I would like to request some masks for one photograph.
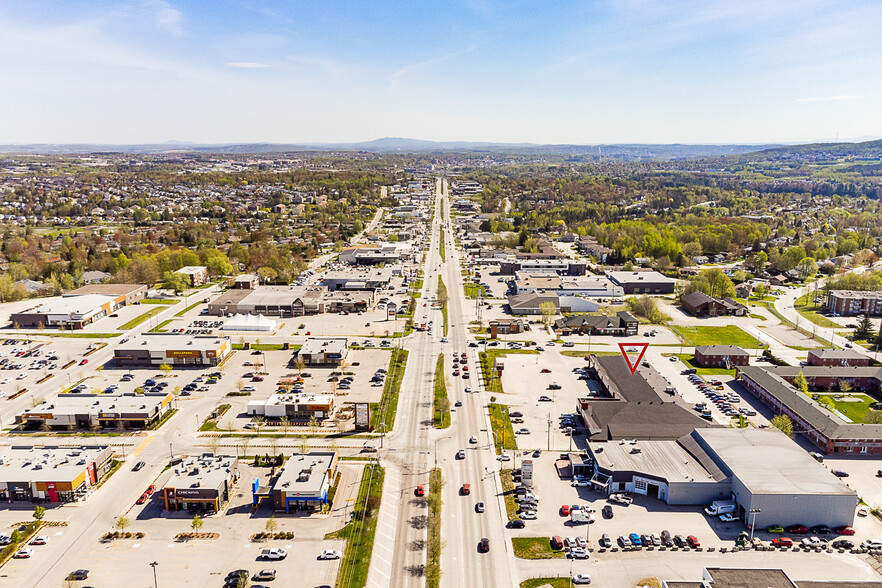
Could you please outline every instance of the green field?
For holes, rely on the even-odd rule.
[[[177,317],[183,316],[185,313],[191,310],[203,302],[199,301],[190,305],[184,309],[176,313],[174,316]]]
[[[699,326],[689,327],[672,325],[668,327],[687,344],[691,346],[720,345],[734,345],[746,349],[756,349],[760,343],[754,337],[736,326],[730,325],[721,327],[707,326]]]
[[[162,299],[149,298],[141,300],[141,304],[152,304],[171,305],[176,304],[180,301],[176,299]]]
[[[681,360],[687,367],[697,369],[697,375],[703,375],[707,376],[712,375],[728,375],[734,377],[735,375],[735,369],[713,368],[701,367],[694,362],[694,356],[687,354],[673,354]]]
[[[479,294],[482,297],[486,297],[487,295],[484,287],[477,284],[471,283],[464,283],[464,290],[466,297],[473,299],[478,298]]]
[[[541,577],[539,578],[533,578],[525,580],[520,583],[520,588],[539,588],[549,586],[552,588],[571,588],[571,579],[567,577]]]

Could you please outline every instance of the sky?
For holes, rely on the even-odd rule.
[[[675,0],[543,1],[500,0],[400,1],[131,0],[122,2],[103,0],[0,0],[0,143],[243,143],[359,142],[384,137],[405,137],[429,140],[592,144],[609,143],[789,143],[882,136],[882,43],[877,42],[882,5],[879,1],[753,0],[688,2]]]

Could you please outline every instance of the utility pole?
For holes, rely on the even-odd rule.
[[[547,451],[550,451],[550,427],[552,423],[551,419],[550,418],[550,411],[547,415]]]
[[[149,564],[153,569],[154,579],[154,588],[158,588],[157,577],[156,567],[158,566],[158,562],[154,561]]]
[[[756,514],[761,513],[761,509],[757,508],[753,509],[750,509],[749,513],[752,517],[752,522],[750,526],[750,540],[752,541],[754,534],[755,522],[755,518]]]

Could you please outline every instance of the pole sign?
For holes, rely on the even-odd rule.
[[[369,430],[370,414],[370,407],[369,403],[355,403],[355,430]]]

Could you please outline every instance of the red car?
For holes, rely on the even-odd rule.
[[[143,494],[137,499],[136,504],[143,504],[146,500],[148,496],[145,491],[145,493]]]
[[[416,496],[424,496],[425,492],[424,487],[423,485],[418,485],[415,491]]]
[[[570,514],[570,506],[565,504],[561,506],[561,514],[564,516],[569,516]]]
[[[793,544],[792,539],[785,537],[778,537],[772,541],[772,545],[779,547],[791,547]]]
[[[547,368],[544,368],[540,370],[540,373],[550,373],[551,371],[551,370]]]
[[[853,527],[847,526],[839,526],[834,529],[835,532],[840,535],[854,535],[855,531]]]
[[[786,531],[790,534],[806,534],[810,531],[805,525],[797,524],[798,525],[793,525],[786,527]]]
[[[80,363],[79,361],[79,365],[84,365],[88,363],[88,359],[82,359]]]
[[[260,382],[264,381],[264,378],[261,376],[253,376],[252,379],[253,382]]]
[[[155,491],[155,485],[150,485],[145,492],[145,495],[149,496],[153,494]]]
[[[698,539],[693,535],[691,535],[687,537],[687,542],[691,548],[695,548],[700,547],[700,543]]]

